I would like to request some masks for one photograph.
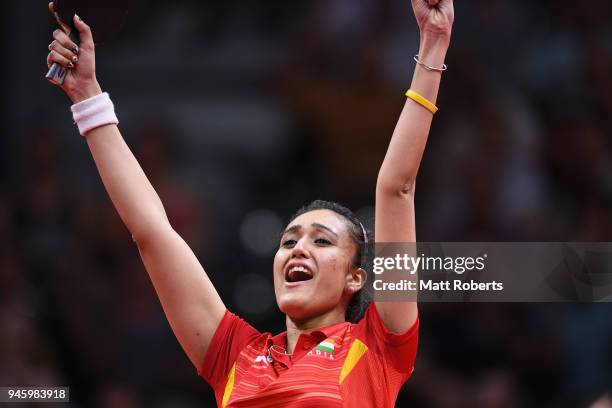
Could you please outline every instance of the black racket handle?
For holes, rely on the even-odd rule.
[[[64,67],[57,63],[54,63],[48,71],[45,78],[52,83],[58,85],[62,85],[66,76],[67,71]],[[80,41],[79,37],[78,32],[74,31],[75,30],[71,30],[68,34],[69,38],[77,45],[79,45]]]

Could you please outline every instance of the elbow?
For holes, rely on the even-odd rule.
[[[133,230],[135,231],[130,231],[132,240],[140,250],[147,247],[149,242],[152,235],[153,234],[145,233],[144,231],[138,230]]]
[[[143,207],[139,210],[128,215],[120,217],[122,218],[132,237],[132,239],[139,247],[143,245],[166,228],[171,228],[169,220],[161,203],[159,207],[154,205],[148,205]]]
[[[130,230],[132,240],[137,246],[137,247],[142,249],[147,247],[151,241],[158,237],[168,228],[172,229],[171,224],[164,222],[159,222],[148,225],[143,225],[138,228],[134,228]]]
[[[416,183],[416,177],[403,175],[399,175],[391,177],[381,172],[379,174],[376,186],[376,195],[379,197],[386,197],[408,199],[412,199],[414,195]]]

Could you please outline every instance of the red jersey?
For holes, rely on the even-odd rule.
[[[373,302],[358,323],[342,322],[299,336],[293,355],[289,356],[284,352],[286,345],[286,331],[274,337],[267,333],[261,333],[232,313],[227,310],[214,335],[203,363],[198,372],[213,388],[218,406],[227,408],[324,407],[393,407],[400,388],[412,373],[416,355],[418,336],[418,321],[405,333],[400,335],[387,331],[379,315]]]

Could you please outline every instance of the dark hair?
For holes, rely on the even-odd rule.
[[[348,229],[351,237],[356,244],[357,250],[352,263],[354,267],[365,269],[366,261],[366,244],[371,242],[368,231],[350,209],[336,202],[321,200],[316,200],[302,207],[290,217],[289,223],[302,214],[312,211],[322,209],[330,210],[342,216],[347,222]],[[356,323],[360,320],[371,301],[371,297],[365,286],[354,294],[349,302],[345,315],[345,319],[350,322]]]

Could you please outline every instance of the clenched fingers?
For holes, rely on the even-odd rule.
[[[72,50],[68,49],[62,45],[56,40],[53,40],[51,44],[50,43],[48,47],[50,51],[54,51],[56,52],[68,60],[75,64],[78,62],[78,57]]]
[[[56,42],[65,48],[71,51],[75,54],[78,54],[79,50],[77,45],[73,42],[65,32],[59,29],[55,29],[53,33],[53,37]]]
[[[74,63],[63,55],[54,50],[52,50],[47,56],[47,65],[49,68],[52,64],[57,63],[64,67],[65,68],[69,69],[74,68]]]

